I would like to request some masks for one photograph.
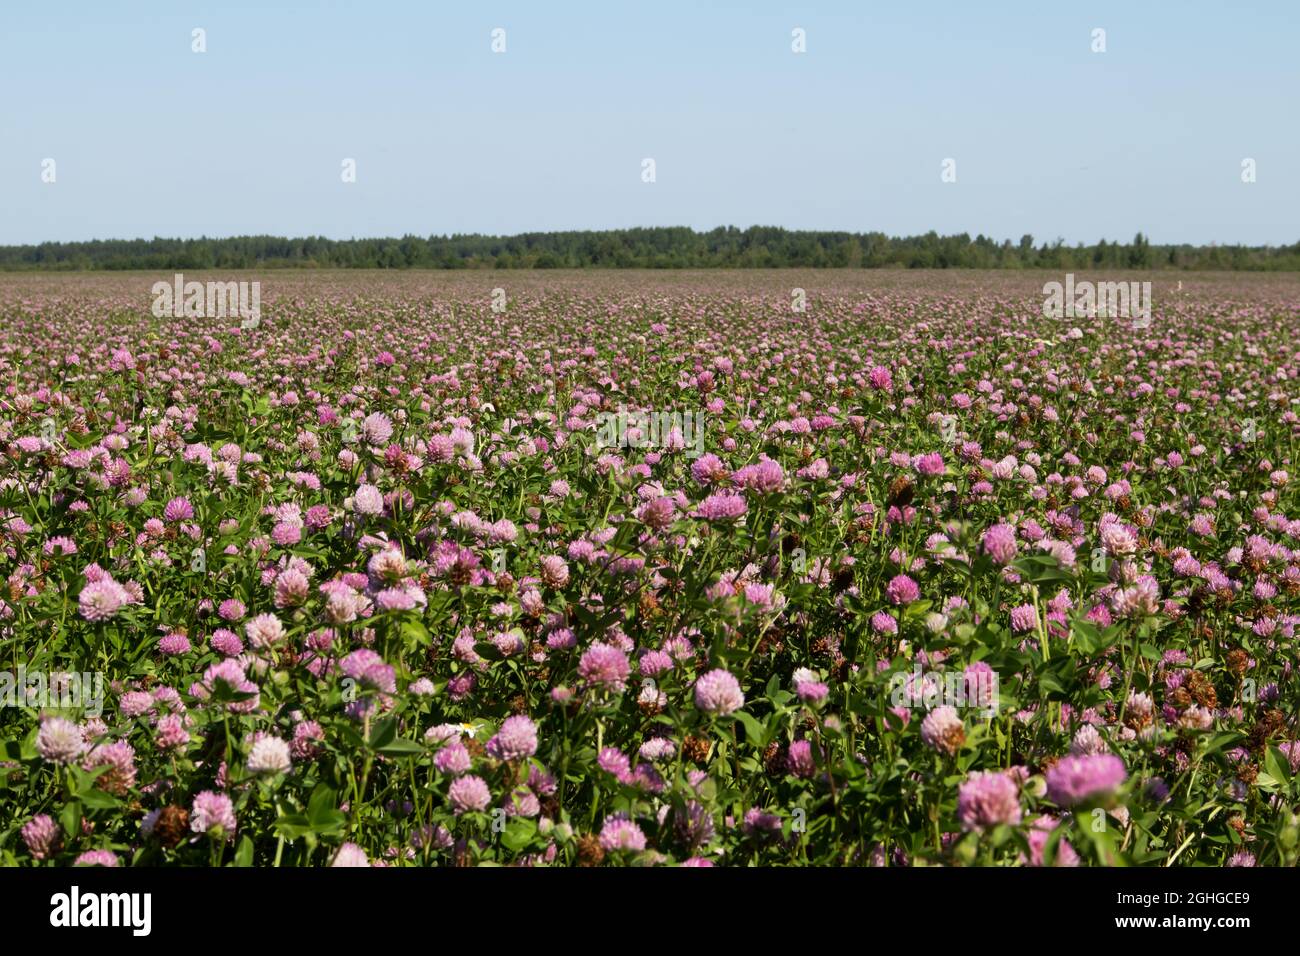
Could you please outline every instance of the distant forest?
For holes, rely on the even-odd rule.
[[[0,247],[0,271],[48,271],[285,268],[448,269],[642,268],[672,269],[813,267],[817,268],[1126,269],[1300,271],[1300,241],[1291,246],[1153,245],[1140,233],[1129,243],[1101,241],[1092,245],[1067,245],[1060,241],[1037,244],[1032,236],[999,242],[981,235],[890,237],[880,233],[793,231],[775,227],[720,227],[704,233],[683,226],[602,231],[543,232],[504,237],[465,235],[341,240],[255,236],[214,239],[107,240]]]

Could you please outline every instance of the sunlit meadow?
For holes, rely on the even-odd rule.
[[[0,279],[0,667],[14,675],[0,717],[0,861],[22,865],[428,866],[515,865],[861,866],[1293,865],[1300,854],[1296,642],[1300,588],[1300,498],[1294,458],[1300,433],[1300,280],[1245,277],[1156,278],[1151,323],[1043,317],[1042,276],[908,273],[514,274],[262,274],[261,319],[156,317],[149,306],[154,274]],[[101,677],[102,701],[69,700],[63,672]]]

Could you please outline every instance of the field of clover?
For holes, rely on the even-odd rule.
[[[1020,280],[811,274],[509,277],[486,273],[429,278],[263,275],[262,320],[153,317],[148,292],[156,274],[0,282],[0,653],[0,862],[25,866],[932,865],[1294,865],[1300,855],[1297,639],[1299,581],[1300,285],[1291,279],[1158,282],[1149,328],[1107,318],[1055,321],[1042,317],[1042,277]],[[691,415],[693,428],[608,430],[620,411]]]

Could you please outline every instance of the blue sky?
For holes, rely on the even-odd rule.
[[[335,237],[629,227],[639,225],[766,225],[910,234],[928,231],[1090,242],[1146,232],[1154,242],[1288,244],[1300,240],[1300,4],[1289,2],[874,2],[738,3],[727,0],[563,2],[191,0],[68,0],[56,3],[0,4],[0,243],[128,237],[271,234]],[[191,30],[206,29],[207,53],[191,52]],[[340,182],[342,159],[356,159],[357,182]],[[791,52],[791,30],[806,30],[807,53]],[[957,182],[941,183],[941,162],[956,159]],[[1241,161],[1256,160],[1257,182],[1241,183]],[[1091,32],[1106,29],[1106,53],[1091,52]],[[493,54],[491,31],[506,30],[506,53]],[[656,182],[642,183],[641,162],[655,159]],[[56,183],[40,181],[45,158],[56,161]]]

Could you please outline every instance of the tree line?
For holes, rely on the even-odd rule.
[[[1300,271],[1300,241],[1291,246],[1197,245],[1153,245],[1140,233],[1131,241],[1068,245],[1060,241],[1038,243],[1028,234],[1015,243],[966,234],[893,237],[877,232],[794,231],[776,227],[720,227],[703,233],[683,226],[598,231],[541,232],[509,236],[463,235],[335,240],[320,237],[290,238],[267,236],[185,239],[121,239],[0,246],[0,271],[178,270],[271,268],[462,269],[631,268],[676,269],[809,267],[816,268],[1125,269]]]

